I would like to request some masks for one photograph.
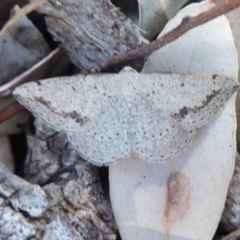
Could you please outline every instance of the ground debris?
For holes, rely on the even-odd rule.
[[[73,239],[79,240],[100,239],[112,240],[116,239],[116,234],[117,228],[113,216],[110,204],[104,194],[98,174],[97,169],[80,158],[67,142],[65,134],[55,133],[48,129],[48,134],[39,131],[36,136],[32,136],[28,138],[29,148],[29,152],[25,168],[25,177],[28,181],[20,178],[8,171],[0,161],[0,238],[13,240],[18,239],[29,239],[33,240],[44,239],[56,239],[60,240]]]

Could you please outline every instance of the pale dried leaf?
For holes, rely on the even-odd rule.
[[[10,27],[6,33],[0,37],[0,85],[7,82],[19,74],[23,72],[32,66],[46,56],[50,51],[49,47],[42,35],[39,31],[27,17],[22,17],[17,23]],[[19,7],[15,6],[14,11],[17,12]]]
[[[125,160],[110,166],[110,183],[111,199],[115,217],[119,227],[122,239],[173,239],[212,239],[220,218],[226,197],[228,186],[233,172],[235,156],[235,131],[236,125],[235,120],[234,97],[226,106],[223,111],[208,124],[199,130],[191,145],[177,157],[170,162],[162,163],[160,165],[142,162],[138,159]],[[237,80],[237,57],[229,25],[225,17],[221,17],[194,29],[182,36],[177,40],[152,54],[146,64],[144,70],[146,72],[166,71],[177,72],[205,72],[228,76]],[[195,15],[212,7],[212,3],[208,1],[200,4],[194,4],[184,9],[173,19],[167,25],[161,35],[178,25],[186,15]]]
[[[171,19],[181,8],[184,4],[188,2],[188,0],[140,0],[138,1],[139,5],[139,26],[143,31],[143,36],[150,40],[160,32],[163,28],[169,19]]]

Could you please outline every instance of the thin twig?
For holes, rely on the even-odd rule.
[[[207,11],[200,14],[195,17],[186,17],[182,20],[181,24],[160,38],[148,44],[137,48],[126,53],[117,55],[109,59],[98,64],[92,68],[88,72],[88,70],[83,71],[84,74],[100,72],[105,71],[111,67],[113,67],[125,62],[129,62],[147,56],[153,52],[161,48],[171,42],[175,40],[188,31],[213,19],[234,9],[240,6],[240,0],[229,0],[225,2],[218,5]]]
[[[0,32],[0,37],[4,35],[9,28],[13,25],[21,18],[34,10],[48,0],[36,0],[26,5],[13,16],[5,25]],[[21,111],[24,110],[24,107],[17,102],[13,102],[0,111],[0,123],[1,123],[7,120]]]
[[[17,102],[15,100],[14,102],[8,105],[3,109],[0,112],[0,123],[1,123],[7,120],[21,111],[24,110],[24,107]]]
[[[25,16],[34,10],[48,0],[36,0],[26,5],[13,16],[4,26],[0,32],[0,37],[4,35],[9,28],[13,25],[21,18],[24,16]]]

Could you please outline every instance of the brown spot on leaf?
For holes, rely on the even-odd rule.
[[[174,223],[179,221],[184,218],[189,208],[190,183],[188,178],[184,175],[180,173],[174,173],[170,177],[169,176],[167,190],[168,188],[168,193],[166,205],[165,216],[168,223]]]

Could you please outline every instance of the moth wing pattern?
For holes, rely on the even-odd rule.
[[[200,73],[190,73],[184,74],[172,73],[170,74],[152,74],[151,78],[144,77],[141,81],[141,87],[143,94],[149,98],[153,105],[154,105],[159,109],[167,110],[170,116],[180,122],[185,129],[193,130],[202,126],[215,116],[224,105],[225,103],[237,89],[238,83],[234,80],[223,76]]]
[[[160,162],[172,158],[184,149],[191,141],[197,129],[209,121],[223,107],[225,103],[236,90],[238,86],[236,81],[221,76],[198,73],[179,74],[175,73],[166,74],[162,73],[138,73],[127,68],[118,74],[106,74],[82,75],[49,79],[25,84],[17,88],[13,93],[19,102],[25,106],[35,115],[58,131],[66,132],[70,141],[83,158],[96,165],[107,165],[129,155],[133,150],[142,159],[155,162]]]
[[[82,75],[67,77],[62,77],[43,80],[35,82],[26,83],[15,89],[13,93],[16,99],[37,117],[59,131],[65,131],[69,132],[78,130],[86,127],[91,121],[97,117],[108,101],[109,97],[119,94],[118,91],[117,81],[113,81],[110,73],[110,77],[105,78],[101,75],[88,75],[86,76]]]

